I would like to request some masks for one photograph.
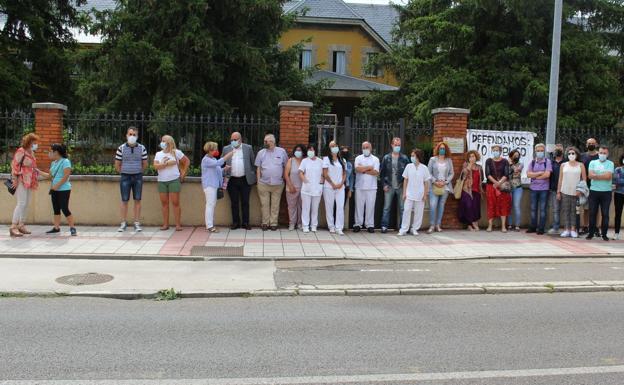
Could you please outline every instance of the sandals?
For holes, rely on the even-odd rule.
[[[11,228],[9,229],[10,233],[10,237],[21,237],[24,235],[20,232],[19,232],[17,228]]]
[[[164,226],[160,227],[160,230],[163,231],[169,230],[169,226]]]
[[[17,230],[22,234],[26,235],[30,235],[31,233],[24,225],[20,225],[22,226],[17,227]]]
[[[208,232],[213,233],[218,233],[219,231],[216,227],[212,227],[205,230]]]

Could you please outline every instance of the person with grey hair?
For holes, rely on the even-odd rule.
[[[530,188],[530,226],[526,233],[533,233],[537,232],[538,235],[543,235],[545,231],[546,214],[549,190],[550,186],[550,175],[552,171],[552,161],[546,157],[545,144],[539,143],[534,146],[534,158],[529,165],[527,172],[527,177],[531,179]]]
[[[273,231],[278,230],[278,220],[281,196],[284,188],[284,169],[289,156],[283,148],[276,146],[276,140],[274,134],[266,134],[264,140],[264,149],[260,150],[256,157],[255,162],[258,184],[257,188],[261,206],[262,218],[262,222],[261,226],[263,231],[267,231],[269,228]]]
[[[380,170],[380,163],[378,158],[372,154],[372,144],[366,141],[362,143],[362,154],[355,158],[354,166],[356,173],[356,178],[355,187],[356,191],[355,196],[356,203],[355,212],[355,218],[353,232],[359,232],[364,224],[369,233],[374,233],[374,217],[375,203],[378,184],[377,180]]]
[[[241,227],[247,230],[251,230],[249,219],[249,196],[252,185],[256,183],[257,179],[254,162],[255,158],[252,146],[243,142],[240,132],[233,132],[231,135],[231,143],[223,148],[223,158],[230,152],[234,152],[231,158],[225,162],[229,169],[227,175],[229,178],[227,189],[231,202],[232,224],[230,228],[235,230]],[[242,208],[242,225],[240,220],[241,218],[239,208]]]

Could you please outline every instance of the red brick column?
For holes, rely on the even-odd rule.
[[[452,152],[451,158],[454,166],[455,179],[453,181],[453,187],[456,179],[459,177],[466,153],[465,140],[467,134],[468,124],[468,120],[470,111],[466,109],[454,108],[440,108],[432,110],[434,131],[433,136],[433,146],[447,138],[461,139],[465,142],[463,152],[459,153]],[[458,213],[459,201],[452,196],[449,196],[446,203],[443,219],[442,227],[452,229],[462,228],[462,224],[459,222]]]
[[[300,144],[306,145],[309,143],[310,113],[313,103],[301,101],[282,101],[278,104],[280,111],[280,122],[279,141],[278,145],[283,148],[291,155],[292,150],[295,145]],[[288,224],[288,217],[286,197],[285,198],[286,188],[284,191],[281,202],[279,219],[281,223]]]
[[[40,138],[38,145],[38,149],[36,152],[38,167],[47,171],[50,166],[50,162],[48,154],[51,144],[63,142],[63,116],[67,108],[65,105],[54,103],[33,103],[32,105],[35,115],[35,132]]]

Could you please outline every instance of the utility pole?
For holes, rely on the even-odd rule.
[[[559,77],[560,57],[561,36],[562,18],[562,4],[563,0],[554,0],[555,4],[554,15],[552,44],[551,67],[550,78],[548,111],[546,135],[546,150],[550,152],[554,151],[556,136],[558,97]]]

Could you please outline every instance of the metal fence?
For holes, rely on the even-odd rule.
[[[207,141],[217,142],[220,146],[228,144],[231,132],[236,131],[240,132],[244,142],[250,144],[257,150],[263,145],[264,134],[273,133],[278,139],[279,131],[279,122],[272,117],[265,117],[222,115],[191,115],[160,117],[147,114],[131,114],[127,113],[95,114],[78,113],[65,116],[65,125],[69,144],[74,150],[74,159],[83,164],[93,164],[105,159],[109,161],[112,154],[120,144],[124,142],[127,128],[134,125],[139,131],[139,142],[145,145],[151,156],[158,151],[161,136],[167,134],[175,139],[177,147],[186,154],[195,166],[199,165],[203,156],[203,144]]]
[[[426,152],[430,151],[433,132],[431,124],[412,122],[401,119],[397,121],[375,122],[362,121],[345,117],[344,124],[336,124],[330,116],[324,115],[312,116],[310,128],[310,142],[323,150],[331,140],[336,140],[339,144],[349,146],[356,155],[362,142],[367,141],[372,144],[374,154],[380,156],[391,151],[391,138],[398,137],[402,139],[402,146],[406,152],[415,147],[421,148]]]
[[[5,164],[10,162],[13,153],[20,145],[22,136],[28,132],[34,131],[34,117],[32,112],[12,111],[14,112],[3,111],[5,112],[0,111],[0,163]]]

